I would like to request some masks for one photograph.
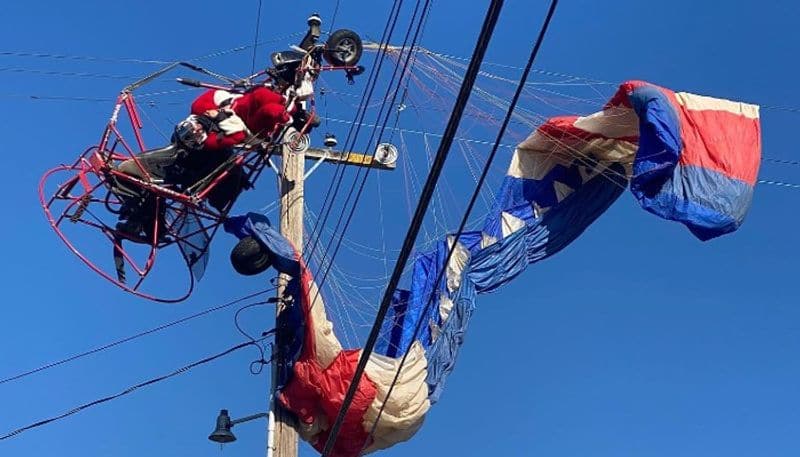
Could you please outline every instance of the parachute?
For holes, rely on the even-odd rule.
[[[686,93],[678,93],[641,81],[625,81],[600,112],[587,116],[552,117],[517,146],[492,210],[481,230],[448,235],[429,251],[417,254],[408,289],[397,289],[375,351],[371,355],[354,400],[346,414],[331,456],[348,457],[385,448],[412,437],[421,426],[430,407],[441,397],[447,376],[452,372],[479,294],[496,290],[522,273],[528,265],[545,259],[569,245],[619,198],[628,186],[642,208],[662,218],[683,223],[699,240],[709,240],[739,229],[751,205],[761,152],[758,106]],[[253,213],[230,219],[225,228],[240,238],[253,235],[272,253],[278,270],[293,276],[289,286],[294,300],[278,328],[290,328],[293,336],[282,350],[292,360],[277,388],[280,403],[299,417],[301,436],[319,450],[324,447],[362,352],[342,346],[326,313],[325,304],[308,268],[289,242],[275,231],[264,215]]]

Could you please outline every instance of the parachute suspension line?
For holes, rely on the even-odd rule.
[[[257,56],[258,45],[258,41],[260,29],[261,14],[262,8],[262,0],[258,0],[258,5],[257,10],[255,30],[254,36],[251,74],[255,73],[256,60]]]
[[[383,260],[384,274],[388,276],[389,272],[388,255],[387,250],[385,229],[384,224],[384,214],[381,180],[380,172],[377,176],[378,211],[379,217],[380,236]]]
[[[356,141],[361,125],[364,121],[367,107],[377,84],[377,79],[384,62],[387,50],[383,48],[379,53],[376,65],[372,66],[354,119],[348,131],[342,150],[347,152],[348,157]],[[304,252],[312,252],[316,247],[321,235],[317,229],[325,225],[332,209],[334,200],[342,181],[345,168],[342,163],[337,163],[322,205],[320,213],[324,213],[320,221],[312,227],[309,236],[309,241],[304,248]],[[391,9],[381,38],[382,42],[388,42],[392,35],[404,0],[395,0]]]
[[[594,168],[598,165],[597,160],[576,148],[565,145],[558,139],[541,132],[540,133],[547,137],[552,141],[563,145],[563,147],[573,153],[573,157],[577,162],[590,168]],[[607,179],[616,185],[625,188],[627,181],[627,176],[621,173],[608,169],[604,169],[601,173]],[[522,118],[524,123],[532,125],[547,120],[546,116],[532,112],[526,109],[520,109],[533,117],[529,120]],[[485,91],[480,90],[479,94],[484,96],[484,99],[499,107],[503,105],[498,98]],[[535,95],[531,94],[535,98],[542,103],[557,109],[559,108],[550,104],[545,100]],[[572,134],[568,133],[566,134],[579,141],[585,141]],[[557,95],[568,97],[562,94]]]
[[[550,6],[526,65],[513,98],[508,108],[507,112],[478,182],[463,216],[453,242],[443,263],[445,266],[449,265],[451,258],[457,247],[459,239],[465,228],[471,212],[480,194],[480,190],[487,176],[514,111],[539,50],[543,42],[550,23],[558,4],[558,0],[551,0]],[[368,436],[372,438],[390,396],[398,380],[404,364],[411,350],[411,344],[405,351],[386,396],[383,401]],[[442,267],[434,283],[434,290],[438,290],[438,285],[442,280],[447,269]],[[419,334],[424,320],[420,319],[415,328],[411,341],[415,341]],[[433,294],[432,292],[421,315],[425,315],[433,302]],[[380,330],[385,313],[376,322],[376,328]],[[368,438],[362,447],[361,454],[367,446]],[[361,379],[354,376],[353,385]],[[393,291],[397,284],[391,284],[392,288],[386,291]],[[362,354],[362,360],[365,359],[366,354]],[[391,294],[387,294],[390,299]],[[367,353],[367,348],[363,351]],[[344,415],[340,414],[340,418]]]
[[[355,333],[354,329],[355,325],[349,313],[350,307],[344,306],[332,306],[332,302],[329,299],[326,303],[326,310],[336,316],[329,316],[333,323],[342,324],[338,326],[343,330],[341,336],[347,346],[351,347],[354,340],[351,335]],[[325,296],[334,302],[346,303],[343,290],[337,277],[333,274],[327,288]],[[317,251],[310,256],[310,262],[315,262],[317,269],[325,268],[327,259],[324,258],[324,253]],[[316,219],[310,209],[306,205],[305,211],[307,219],[311,221]]]
[[[340,213],[334,232],[338,234],[338,240],[332,254],[330,255],[331,263],[335,259],[344,237],[348,229],[372,168],[367,168],[356,191],[356,185],[363,168],[359,168],[354,179],[343,207],[346,207],[355,190],[355,197],[351,206],[343,227],[340,232],[338,229],[344,217],[345,211]],[[379,121],[383,113],[389,93],[393,92],[388,106],[394,106],[404,78],[409,73],[409,67],[413,53],[409,51],[406,56],[396,87],[394,82],[396,78],[399,65],[395,65],[395,69],[392,76],[378,116]],[[428,13],[430,5],[430,0],[425,0],[409,49],[413,49],[422,31],[422,26],[425,22],[424,18]],[[417,0],[415,8],[405,36],[402,49],[405,49],[414,26],[414,21],[420,8],[420,0]],[[385,112],[376,143],[380,142],[383,136],[391,114],[391,108]],[[373,130],[367,143],[371,145],[375,139],[376,130]],[[326,246],[326,250],[330,250],[334,241],[333,237]],[[374,160],[378,151],[375,147],[370,159]],[[320,284],[324,284],[327,272],[324,272]]]
[[[352,402],[369,358],[375,346],[384,320],[391,304],[391,300],[412,250],[439,177],[441,173],[474,84],[503,5],[503,0],[492,0],[489,7],[475,47],[474,53],[453,110],[448,122],[434,162],[429,173],[407,234],[405,238],[391,278],[387,285],[371,331],[364,347],[348,390],[331,429],[322,453],[322,457],[328,457],[336,440],[346,413]]]
[[[362,171],[359,167],[353,180],[344,203],[342,205],[342,211],[337,221],[334,233],[337,233],[340,226],[343,220],[343,216],[347,207],[354,195],[354,190]],[[379,120],[387,106],[386,101],[395,84],[400,66],[400,60],[398,59],[395,64],[386,93],[381,102],[378,116]],[[411,19],[404,41],[404,47],[407,42],[419,9],[419,0],[418,0]],[[397,84],[397,88],[389,106],[393,106],[398,91],[404,74],[400,73],[400,80]],[[336,237],[335,236],[330,239],[325,248],[326,251],[330,251]],[[370,147],[375,137],[375,128],[366,144]],[[359,199],[360,193],[353,202],[351,212],[354,211]],[[327,216],[329,215],[331,207],[329,207],[325,218],[323,224],[327,223]],[[384,123],[384,128],[391,110],[390,108],[387,112],[387,119]],[[342,181],[344,177],[344,171],[341,176]],[[341,235],[339,243],[341,243],[341,238],[345,235]],[[354,137],[353,144],[354,146],[356,141]],[[325,279],[323,274],[322,284]],[[392,57],[390,53],[390,60]],[[366,114],[366,108],[364,113]]]
[[[441,184],[436,186],[431,206],[431,214],[434,220],[434,232],[433,237],[447,230],[447,224],[448,218],[447,209],[456,207],[455,197],[453,197],[452,205],[445,205],[441,187],[451,188],[447,184],[447,175],[441,178]],[[427,163],[429,169],[434,159],[434,154],[427,135],[423,136],[425,147]],[[433,241],[434,238],[430,238],[425,241]]]
[[[478,161],[473,149],[468,150],[469,146],[465,146],[464,141],[458,141],[457,143],[464,157],[469,173],[477,184],[478,178],[477,170],[472,167],[474,166],[478,166],[477,161]],[[490,196],[481,193],[484,205],[488,208],[491,208],[494,197],[494,193],[490,190],[487,190]]]

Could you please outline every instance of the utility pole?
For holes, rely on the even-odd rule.
[[[324,149],[311,147],[301,150],[293,150],[287,143],[282,146],[282,159],[280,181],[280,231],[294,246],[302,257],[304,226],[303,228],[304,200],[305,160],[317,161],[308,174],[324,163],[340,163],[344,165],[373,168],[381,170],[392,170],[396,169],[397,149],[388,143],[379,145],[375,154],[368,154],[336,151],[331,148],[336,145],[335,140]],[[283,371],[287,365],[283,354],[277,353],[272,366],[272,394],[271,398],[267,450],[267,457],[296,457],[298,452],[298,436],[295,417],[279,405],[276,399],[275,387],[278,379],[286,379]],[[289,298],[286,294],[286,287],[290,278],[282,273],[278,279],[276,319],[280,319],[281,314],[286,308]],[[276,348],[282,347],[289,336],[278,327],[275,338]]]
[[[280,181],[280,233],[290,241],[301,256],[303,247],[304,178],[305,162],[305,151],[293,151],[287,143],[282,148],[282,159]],[[290,413],[280,406],[275,397],[275,388],[278,379],[285,378],[283,371],[287,364],[283,354],[278,353],[272,367],[272,389],[270,427],[275,426],[272,435],[272,443],[268,442],[267,457],[297,457],[298,437],[295,419]],[[276,321],[280,321],[281,314],[286,308],[288,297],[285,292],[290,277],[281,273],[278,284],[278,297],[276,309]],[[284,347],[287,335],[279,328],[276,334],[276,348]],[[269,448],[274,445],[274,454]]]

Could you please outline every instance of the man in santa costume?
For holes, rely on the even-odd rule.
[[[213,120],[218,131],[206,129],[207,137],[204,142],[205,148],[214,150],[227,148],[242,142],[250,135],[256,135],[263,139],[267,139],[276,127],[289,121],[290,117],[285,108],[286,100],[283,96],[264,86],[259,86],[243,94],[237,94],[222,90],[208,90],[195,99],[191,106],[191,114],[195,116],[203,116]]]
[[[241,95],[221,90],[208,90],[195,99],[191,106],[191,115],[176,125],[173,141],[176,147],[159,150],[141,155],[138,164],[132,158],[120,164],[117,169],[127,174],[140,178],[145,178],[140,167],[144,167],[150,176],[165,182],[188,185],[204,176],[230,157],[234,146],[243,143],[254,135],[267,140],[278,125],[286,123],[291,119],[285,108],[286,98],[264,86],[260,86]],[[121,217],[124,221],[117,225],[119,231],[137,236],[150,225],[148,214],[154,212],[154,201],[147,191],[119,183],[117,191],[121,199],[125,202]],[[229,205],[241,191],[244,184],[244,177],[240,168],[229,169],[229,174],[209,195],[209,203],[220,211]]]

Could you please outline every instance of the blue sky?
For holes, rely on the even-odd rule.
[[[796,234],[798,189],[759,185],[749,217],[737,233],[706,243],[697,242],[684,228],[643,213],[627,193],[575,243],[555,257],[534,266],[500,292],[481,297],[462,353],[442,399],[432,410],[420,434],[384,455],[546,455],[550,457],[796,456],[800,448],[800,361],[800,295],[796,285],[800,249]],[[38,204],[37,185],[45,170],[72,160],[98,137],[113,105],[109,99],[124,85],[159,65],[119,62],[118,58],[169,60],[191,58],[252,43],[257,2],[12,2],[0,20],[0,51],[101,57],[102,61],[0,55],[0,94],[7,183],[1,236],[4,242],[0,281],[5,298],[0,357],[0,379],[264,288],[267,277],[237,278],[226,260],[232,239],[217,239],[208,272],[191,299],[178,305],[159,305],[128,296],[97,277],[67,251],[50,229]],[[762,104],[764,156],[800,162],[793,133],[800,115],[779,107],[800,108],[800,97],[792,83],[800,41],[795,22],[800,12],[797,2],[727,2],[723,8],[693,1],[652,2],[575,0],[561,3],[536,68],[596,80],[579,87],[560,87],[567,95],[595,89],[607,97],[620,80],[642,79],[674,89]],[[264,410],[270,378],[247,373],[256,351],[245,350],[123,398],[0,443],[2,456],[220,455],[221,450],[206,439],[219,408],[229,408],[234,418]],[[240,343],[231,308],[76,362],[0,386],[0,434],[69,409]],[[378,299],[380,281],[405,233],[413,178],[399,169],[394,175],[372,176],[338,263],[343,284],[365,284],[362,301]],[[470,55],[485,11],[480,3],[439,0],[434,5],[421,44],[430,49],[457,56]],[[508,1],[486,60],[521,67],[544,15],[546,2]],[[257,58],[263,65],[269,52],[297,40],[285,36],[302,31],[308,14],[317,10],[327,22],[335,9],[332,1],[308,1],[301,8],[264,1],[260,38],[266,42]],[[454,152],[444,175],[446,182],[435,213],[430,215],[421,241],[435,239],[445,226],[454,227],[472,182],[464,176],[464,159]],[[342,0],[335,26],[352,28],[373,39],[380,37],[391,2]],[[264,422],[237,425],[239,441],[224,448],[223,455],[256,455],[265,449]],[[202,60],[204,65],[230,73],[249,73],[251,49]],[[236,206],[243,211],[268,206],[275,198],[273,178],[265,175],[263,183]],[[760,177],[774,181],[800,183],[799,167],[764,162]],[[330,86],[345,94],[330,101],[332,115],[352,118],[353,107],[340,101],[364,89],[331,79]],[[258,307],[243,312],[242,325],[254,333],[272,326],[272,308]],[[309,210],[318,211],[332,171],[323,169],[309,180]],[[363,341],[364,318],[345,313],[341,299],[331,298],[353,342]],[[183,109],[180,93],[150,111],[163,127]],[[424,178],[426,161],[416,142],[401,157]],[[181,271],[165,269],[157,280],[166,287]],[[511,155],[507,150],[498,159],[495,184]],[[591,113],[602,101],[578,105],[579,114]],[[345,137],[345,127],[329,122],[324,128]],[[427,128],[441,132],[443,114]],[[530,109],[551,115],[549,107],[530,105]],[[157,90],[181,89],[168,81]],[[301,455],[316,455],[304,444]]]

